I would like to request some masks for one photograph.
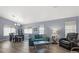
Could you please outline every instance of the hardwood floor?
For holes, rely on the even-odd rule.
[[[15,43],[8,41],[2,41],[4,42],[0,42],[0,53],[28,53],[29,51],[28,42],[27,41],[25,42]]]
[[[32,47],[30,47],[30,52],[33,53],[79,53],[76,51],[71,51],[66,49],[62,47],[57,44],[51,44],[49,48],[47,47],[49,46],[40,46],[36,48]]]
[[[30,53],[28,52],[33,53],[70,53],[70,51],[61,47],[57,44],[51,44],[49,48],[47,47],[49,46],[38,46],[37,48],[31,47],[29,47],[28,42],[28,41],[18,43],[14,43],[9,41],[0,41],[0,53]]]
[[[51,44],[49,48],[46,46],[40,46],[36,48],[32,47],[30,47],[30,52],[32,53],[36,52],[34,53],[70,53],[70,51],[62,47],[61,47],[57,44]]]

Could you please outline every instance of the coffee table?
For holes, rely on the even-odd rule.
[[[43,45],[48,45],[48,49],[50,45],[50,42],[48,41],[35,41],[33,42],[34,44],[35,49],[37,45],[38,46]]]

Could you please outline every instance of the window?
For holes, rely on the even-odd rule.
[[[44,27],[40,27],[39,30],[39,34],[44,34]]]
[[[16,33],[16,32],[15,28],[10,28],[10,33]]]
[[[26,28],[25,30],[24,28],[24,33],[27,34],[32,34],[32,28]]]
[[[67,33],[76,33],[76,22],[75,21],[71,21],[69,22],[65,22],[65,38],[67,35]]]
[[[16,31],[14,27],[6,27],[8,26],[4,27],[4,36],[9,36],[10,33],[16,33]]]

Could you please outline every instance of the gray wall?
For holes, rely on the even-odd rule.
[[[72,17],[59,19],[48,21],[35,23],[23,25],[23,28],[29,27],[33,28],[37,28],[38,30],[39,26],[44,26],[45,30],[46,31],[44,31],[47,36],[51,37],[52,32],[52,28],[57,28],[55,27],[59,28],[59,33],[58,31],[59,38],[61,38],[65,37],[65,26],[64,22],[69,21],[76,21],[77,29],[78,34],[79,32],[79,22],[78,24],[79,20],[79,17],[77,15],[76,17]],[[0,16],[0,39],[1,37],[0,41],[3,37],[5,40],[5,37],[3,35],[3,27],[6,25],[10,26],[14,26],[15,27],[14,23],[15,25],[15,22],[13,22],[4,18],[1,18]],[[36,33],[40,32],[39,31],[35,32],[33,30],[33,34]],[[28,37],[25,37],[26,40]],[[24,36],[29,36],[27,35],[26,35]],[[16,28],[17,30],[17,27]]]
[[[34,23],[30,24],[28,24],[24,25],[24,28],[28,27],[32,27],[37,26],[37,27],[43,25],[44,25],[45,29],[45,33],[47,36],[51,36],[52,32],[51,28],[57,28],[55,27],[59,28],[59,33],[58,31],[59,38],[61,38],[65,37],[65,23],[64,22],[68,21],[66,22],[71,21],[76,21],[77,29],[78,34],[79,32],[79,22],[78,24],[79,20],[79,17],[77,16],[73,17],[58,19],[49,21]]]
[[[66,37],[65,36],[65,22],[72,21],[76,21],[77,23],[76,22],[77,27],[79,26],[78,25],[78,20],[79,22],[78,17],[72,17],[68,18],[65,18],[52,21],[45,22],[45,26],[50,28],[45,30],[48,30],[45,32],[50,33],[49,37],[51,34],[51,29],[49,32],[49,29],[54,28],[59,28],[59,33],[58,33],[60,38]],[[77,33],[78,31],[79,33],[78,29],[79,30],[79,28],[78,28],[77,29]]]
[[[8,26],[15,27],[14,23],[15,25],[15,22],[13,22],[7,19],[0,17],[0,40],[4,40],[7,39],[8,41],[8,37],[5,37],[3,34],[3,30],[4,26]]]

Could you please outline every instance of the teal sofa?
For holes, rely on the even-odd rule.
[[[36,34],[38,35],[35,35],[29,38],[29,46],[34,46],[33,42],[36,41],[49,41],[50,40],[49,37],[45,36],[46,35],[42,35]]]

